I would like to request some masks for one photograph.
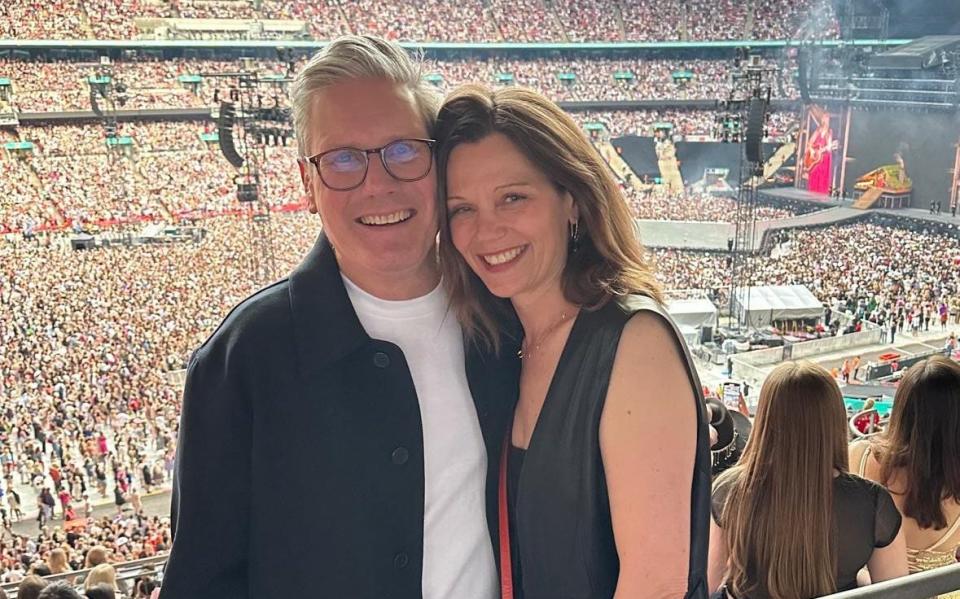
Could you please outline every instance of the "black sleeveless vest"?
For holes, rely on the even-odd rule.
[[[612,599],[619,574],[619,560],[615,545],[599,437],[600,421],[619,340],[626,322],[638,311],[650,311],[662,317],[674,329],[677,346],[687,361],[691,400],[697,404],[698,426],[695,468],[692,487],[691,544],[687,599],[707,598],[706,581],[711,480],[707,422],[701,396],[701,387],[689,353],[675,324],[654,301],[642,296],[631,296],[611,301],[596,311],[582,310],[571,331],[524,458],[518,488],[516,509],[524,599]],[[657,381],[650,381],[650,389],[656,389]]]

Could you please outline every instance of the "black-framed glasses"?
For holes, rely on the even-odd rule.
[[[364,149],[349,147],[334,148],[304,159],[314,165],[324,185],[333,190],[340,191],[349,191],[362,185],[368,173],[370,154],[378,154],[387,173],[396,180],[404,182],[412,182],[422,179],[428,175],[432,167],[433,159],[433,149],[437,141],[432,139],[408,138],[410,139],[398,139],[378,148]]]

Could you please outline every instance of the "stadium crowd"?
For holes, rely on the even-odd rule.
[[[168,483],[177,433],[179,389],[169,374],[182,368],[191,350],[203,341],[230,307],[255,289],[248,224],[243,218],[223,217],[198,221],[209,232],[202,241],[73,251],[62,237],[39,235],[25,240],[16,235],[0,246],[0,308],[14,317],[0,324],[0,431],[0,462],[7,473],[4,489],[9,521],[36,502],[41,533],[4,547],[0,579],[15,581],[61,550],[72,565],[78,565],[91,545],[103,545],[117,562],[164,551],[168,546],[168,521],[137,515],[141,494]],[[879,323],[903,315],[918,328],[941,325],[932,316],[924,325],[923,314],[960,313],[960,242],[953,238],[870,224],[855,225],[795,232],[776,254],[757,258],[758,283],[803,284],[839,312],[849,310]],[[729,284],[724,256],[688,252],[656,251],[659,273],[668,288],[719,287]],[[316,221],[304,212],[274,214],[272,225],[279,277],[299,260],[316,234]],[[85,519],[89,498],[116,495],[118,516],[84,523],[84,528],[65,530],[64,515]],[[693,196],[688,205],[699,216],[723,218],[727,200]],[[639,207],[657,218],[687,218],[690,214],[664,198],[662,203]],[[119,509],[129,503],[133,512]]]
[[[236,209],[234,170],[223,157],[214,136],[203,142],[200,136],[217,132],[213,121],[150,122],[136,121],[119,123],[117,135],[131,138],[131,145],[106,147],[102,126],[76,125],[22,125],[16,135],[7,132],[4,140],[34,143],[33,151],[0,151],[0,172],[5,173],[10,192],[0,207],[0,230],[22,231],[74,223],[86,227],[105,221],[111,223],[179,218]],[[715,130],[714,113],[707,111],[624,111],[618,112],[579,112],[573,114],[580,124],[603,123],[610,138],[631,135],[652,136],[653,123],[665,121],[675,124],[674,133],[696,139],[711,138]],[[298,202],[298,183],[292,164],[297,159],[293,142],[285,146],[267,147],[260,158],[261,175],[272,203],[287,206]],[[698,197],[685,204],[671,205],[662,212],[671,219],[688,220],[688,216],[700,214],[703,219],[719,220],[726,209],[724,201]],[[783,129],[797,118],[791,113],[774,113],[768,131],[772,140],[785,137]],[[652,212],[640,210],[640,197],[634,198],[638,217]],[[783,215],[772,212],[768,216],[774,219]]]
[[[897,334],[927,330],[960,315],[960,240],[953,237],[905,228],[896,228],[866,223],[793,231],[781,252],[754,258],[755,285],[804,285],[835,313],[846,312],[884,327],[889,335],[884,337],[892,342]],[[658,249],[655,253],[661,277],[668,289],[708,289],[721,298],[730,285],[727,257],[721,254]],[[890,335],[891,326],[897,330]]]
[[[635,217],[641,219],[663,221],[712,222],[732,222],[736,216],[737,208],[736,201],[732,198],[712,195],[708,193],[688,192],[679,197],[670,196],[659,191],[642,192],[630,187],[624,189],[625,196]],[[772,220],[790,217],[796,215],[793,211],[778,207],[760,205],[755,209],[758,220]]]
[[[169,548],[169,521],[139,516],[142,495],[170,484],[179,416],[180,385],[169,373],[182,369],[189,355],[213,330],[227,310],[258,287],[252,278],[248,225],[242,219],[222,218],[203,221],[208,233],[203,242],[112,247],[74,252],[64,238],[43,236],[0,244],[0,310],[12,317],[0,320],[0,459],[4,473],[2,506],[6,528],[35,509],[40,535],[5,546],[0,579],[11,582],[58,547],[66,551],[71,563],[80,565],[84,549],[93,544],[105,546],[118,562],[152,554]],[[279,276],[290,269],[309,246],[317,229],[304,213],[277,214],[272,224]],[[92,503],[107,497],[117,505],[118,516],[84,523]]]
[[[745,4],[729,0],[722,2],[695,0],[677,3],[670,0],[561,0],[546,3],[535,0],[519,2],[471,0],[453,3],[436,0],[417,0],[415,8],[399,0],[376,2],[369,0],[297,0],[293,2],[238,0],[171,0],[165,3],[142,0],[58,0],[49,3],[32,0],[10,0],[0,5],[0,39],[110,39],[153,38],[156,34],[151,28],[138,29],[134,19],[144,17],[182,19],[293,19],[302,22],[313,39],[326,40],[342,33],[372,33],[402,41],[476,42],[481,41],[552,41],[557,42],[610,41],[775,39],[790,38],[816,13],[825,24],[821,36],[835,35],[834,18],[825,0],[803,0],[796,2],[769,0],[758,3],[750,19]],[[199,31],[169,28],[170,37],[213,39],[280,39],[282,35],[266,28],[229,31],[211,23]]]
[[[492,85],[515,84],[535,89],[558,101],[674,100],[679,99],[726,100],[731,93],[730,60],[613,59],[592,57],[542,58],[482,54],[455,59],[428,60],[427,66],[440,92],[446,92],[464,82],[480,82]],[[229,79],[209,76],[213,74],[236,72],[245,67],[240,61],[186,59],[176,60],[141,59],[118,61],[112,65],[115,88],[109,100],[97,94],[98,108],[109,109],[111,100],[120,109],[200,108],[216,105],[214,92],[221,101],[228,98]],[[91,109],[91,89],[97,86],[87,82],[101,71],[100,64],[90,62],[0,60],[0,76],[11,80],[14,86],[13,104],[20,112],[54,112]],[[794,64],[770,62],[778,69],[771,83],[776,98],[794,99],[799,96],[793,77],[797,69]],[[254,61],[249,64],[264,77],[287,75],[290,64],[273,61]],[[264,91],[266,105],[272,105],[274,94],[285,106],[286,94],[280,88]],[[182,76],[208,74],[198,83],[180,81]],[[116,91],[117,83],[126,87],[123,95]]]
[[[0,581],[11,584],[97,565],[118,596],[148,597],[156,582],[129,588],[108,581],[117,573],[108,565],[165,553],[171,544],[170,520],[144,515],[142,496],[170,485],[180,414],[180,370],[231,307],[257,288],[249,222],[236,203],[233,171],[214,142],[200,138],[216,130],[209,121],[121,123],[119,135],[131,137],[132,145],[108,151],[99,126],[21,126],[16,134],[4,131],[2,141],[31,141],[35,151],[0,151],[0,171],[7,199],[0,206],[0,273],[0,335]],[[487,41],[555,41],[786,38],[800,27],[822,27],[825,35],[836,35],[829,11],[811,11],[819,0],[795,2],[785,17],[776,0],[744,4],[733,0],[641,1],[563,0],[417,1],[417,12],[400,3],[368,0],[294,1],[180,0],[158,3],[136,0],[56,0],[50,3],[17,0],[0,8],[0,37],[126,37],[138,35],[130,16],[304,20],[318,39],[356,30],[404,40]],[[960,318],[960,240],[950,237],[872,223],[794,231],[775,253],[755,257],[756,284],[804,284],[829,308],[880,324],[891,336],[947,325],[947,317]],[[439,92],[465,80],[499,84],[503,73],[558,100],[723,99],[730,93],[728,64],[714,60],[521,59],[477,56],[435,62]],[[222,81],[208,80],[196,86],[179,83],[181,75],[236,70],[236,62],[194,60],[170,61],[139,60],[119,63],[116,72],[129,87],[128,108],[206,107],[229,93]],[[293,147],[270,147],[263,151],[259,171],[273,212],[271,241],[279,278],[310,248],[319,221],[294,207],[300,200]],[[0,75],[16,82],[15,104],[24,112],[87,109],[92,65],[62,62],[23,62],[0,59]],[[602,122],[610,136],[651,135],[654,122],[671,122],[676,136],[711,138],[716,127],[714,111],[577,112],[579,124]],[[728,222],[736,211],[733,200],[692,192],[676,197],[630,189],[624,193],[634,215],[643,219]],[[668,289],[708,288],[720,302],[729,285],[729,264],[721,254],[654,250],[660,278]],[[207,233],[188,242],[129,244],[145,221],[195,221]],[[36,232],[38,226],[70,223],[76,231],[103,228],[121,244],[75,252],[66,237]],[[785,140],[798,122],[795,113],[777,112],[768,123],[768,139]],[[13,524],[36,513],[37,533],[15,534]],[[787,218],[794,210],[761,205],[760,219]],[[93,503],[111,499],[117,514],[93,518]],[[777,82],[787,97],[797,97],[791,75]],[[280,75],[288,65],[261,61],[260,67]],[[691,80],[673,74],[689,70]]]
[[[632,111],[587,111],[574,113],[575,118],[583,124],[596,122],[603,124],[612,138],[630,135],[652,137],[655,129],[654,125],[660,123],[668,123],[672,125],[672,136],[715,139],[718,128],[717,119],[717,112],[706,110],[634,110]],[[797,112],[776,111],[769,114],[765,138],[771,141],[787,141],[799,124]]]

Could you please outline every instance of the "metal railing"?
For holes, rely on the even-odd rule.
[[[882,419],[876,424],[872,421],[872,416],[880,414],[876,408],[871,408],[867,410],[862,410],[852,415],[848,420],[848,425],[849,431],[854,440],[861,440],[871,438],[878,435],[883,432],[885,423]],[[862,433],[856,426],[857,420],[863,417],[870,417],[867,433]]]
[[[111,564],[117,572],[117,582],[130,588],[136,578],[146,575],[151,576],[157,579],[161,573],[169,555],[162,555],[133,561]],[[82,587],[83,582],[92,569],[84,569],[61,574],[45,576],[43,580],[50,583],[63,580],[77,587]],[[19,582],[0,584],[0,589],[4,590],[10,597],[16,597]]]
[[[873,584],[856,589],[826,596],[821,599],[927,599],[960,590],[960,563],[931,570],[921,572],[904,577]]]

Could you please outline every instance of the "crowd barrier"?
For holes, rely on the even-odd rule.
[[[776,347],[731,355],[733,371],[737,378],[759,383],[766,377],[767,371],[759,367],[772,365],[788,360],[798,360],[814,356],[832,353],[852,348],[880,344],[881,328],[865,322],[865,329],[859,332],[833,336]]]
[[[830,595],[822,599],[928,599],[943,594],[960,590],[960,563],[915,574],[909,576],[878,583],[852,590]]]
[[[859,332],[845,334],[838,336],[834,336],[793,344],[789,359],[802,359],[810,356],[835,352],[856,347],[879,344],[882,332],[880,327],[873,328],[865,324],[865,328]]]
[[[164,222],[169,220],[158,214],[153,215],[138,215],[122,218],[102,219],[89,223],[84,223],[83,227],[88,228],[92,227],[98,235],[102,232],[107,232],[111,229],[120,226],[146,225],[151,223]],[[243,216],[252,214],[251,209],[232,208],[219,210],[196,210],[179,212],[175,215],[177,223],[181,223],[185,221],[201,220],[226,216]],[[73,227],[72,219],[66,219],[64,223],[58,225],[50,223],[45,223],[32,228],[33,233],[58,233],[69,232]],[[268,205],[270,213],[280,213],[301,212],[306,210],[306,205],[294,202],[280,205]],[[20,234],[20,232],[0,223],[0,235]]]
[[[138,577],[149,576],[157,581],[168,559],[168,555],[162,555],[113,565],[117,573],[117,580],[120,585],[132,591],[134,582]],[[92,569],[85,569],[67,573],[47,576],[43,577],[45,581],[52,583],[62,580],[79,587],[83,585],[83,581]],[[19,582],[0,584],[0,589],[4,590],[9,597],[16,597]]]

